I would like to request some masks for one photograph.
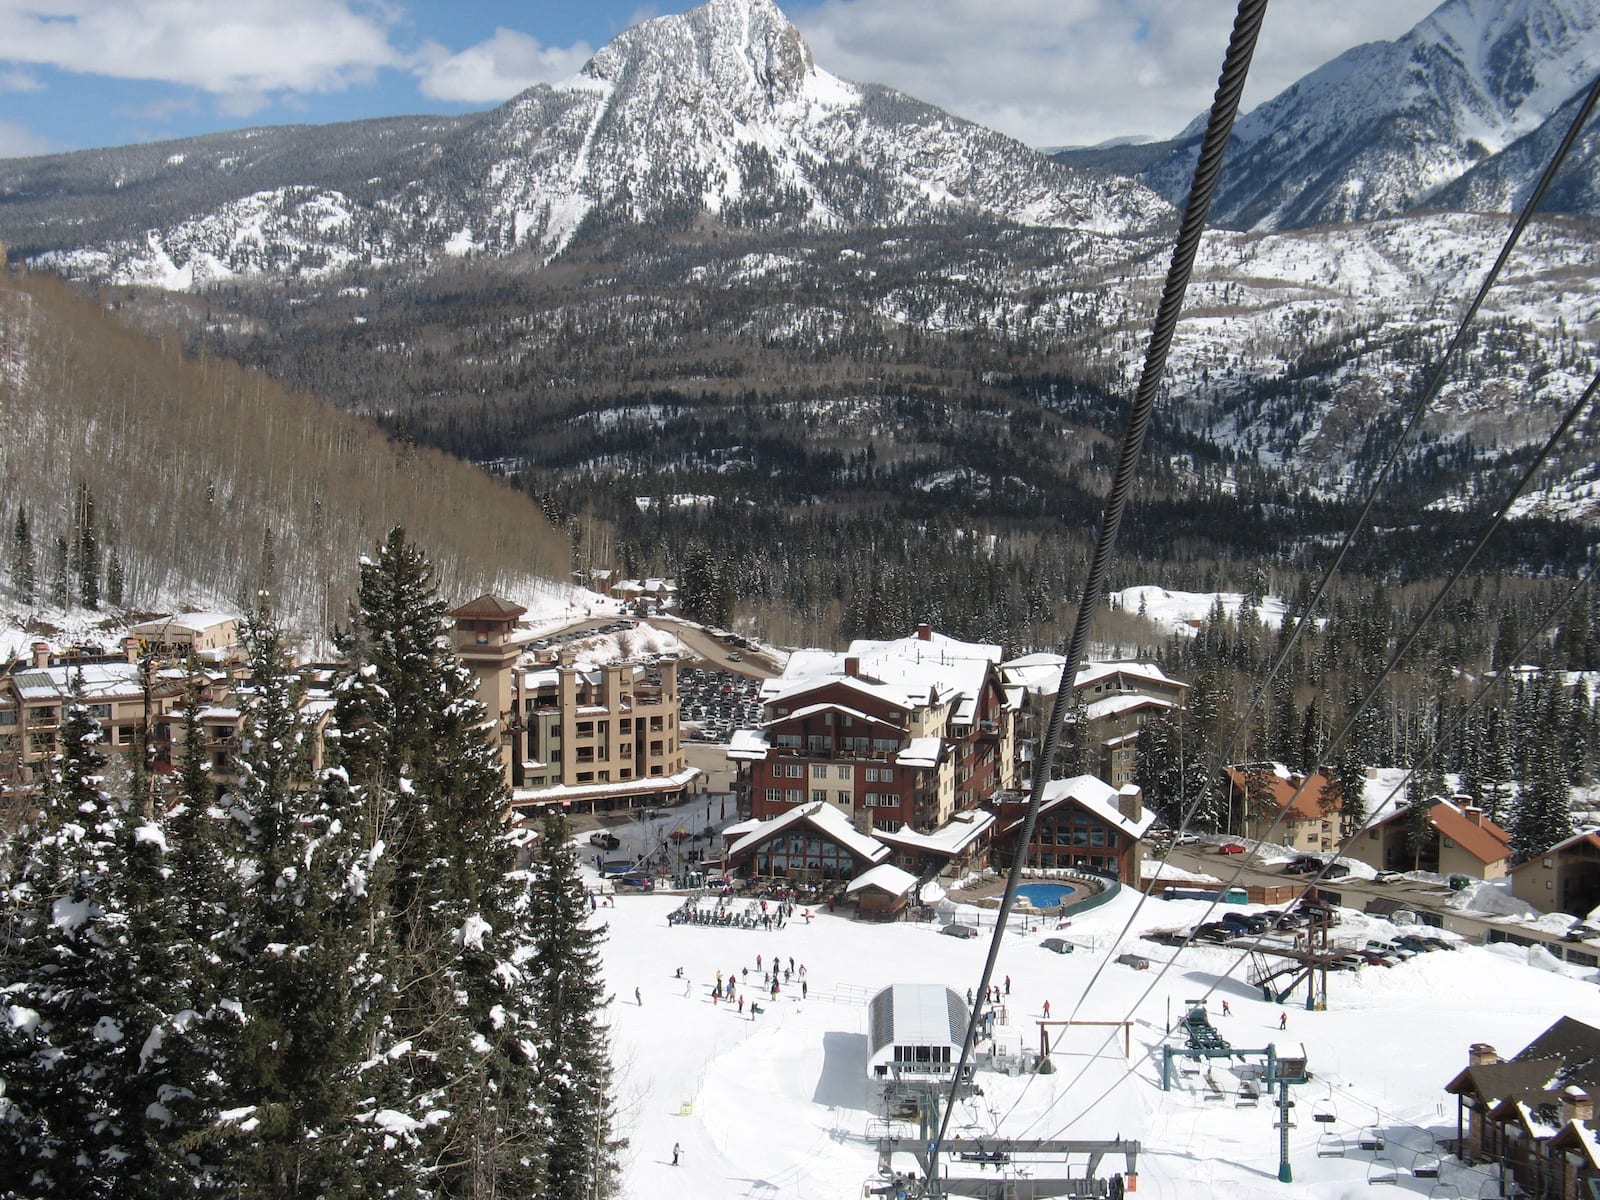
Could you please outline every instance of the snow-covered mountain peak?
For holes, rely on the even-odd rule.
[[[629,28],[599,51],[582,70],[584,75],[621,85],[642,69],[676,83],[711,88],[721,97],[763,98],[771,104],[799,97],[807,73],[815,69],[812,53],[798,31],[772,0],[711,0],[688,12],[660,17]]]
[[[1385,216],[1428,205],[1466,173],[1541,128],[1600,71],[1600,0],[1448,0],[1398,40],[1357,45],[1239,119],[1214,214],[1223,223],[1261,229],[1311,225]],[[1183,132],[1183,146],[1151,166],[1142,177],[1171,198],[1180,195],[1192,172],[1195,141],[1205,125],[1203,116]]]

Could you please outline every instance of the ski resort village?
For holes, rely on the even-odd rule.
[[[909,0],[236,0],[0,4],[0,1200],[1600,1200],[1600,0],[913,1]]]
[[[605,934],[598,1003],[612,1048],[621,1193],[638,1197],[914,1195],[933,1178],[953,1196],[1372,1195],[1592,1197],[1600,1178],[1592,1098],[1600,1078],[1600,831],[1575,790],[1568,835],[1526,856],[1479,797],[1454,786],[1419,795],[1414,772],[1372,769],[1342,791],[1333,765],[1303,775],[1277,762],[1228,763],[1211,782],[1212,807],[1180,832],[1141,789],[1140,746],[1191,708],[1191,685],[1143,659],[1086,662],[1064,704],[1067,757],[1083,769],[1043,783],[1041,809],[1024,838],[1031,774],[1061,680],[1062,658],[955,640],[923,625],[896,639],[790,653],[677,618],[665,583],[651,617],[627,585],[589,599],[586,620],[485,595],[449,609],[443,629],[492,723],[483,727],[509,806],[503,818],[537,841],[547,813],[561,812],[581,876],[587,922]],[[200,761],[216,795],[241,786],[259,693],[237,615],[186,611],[128,626],[114,651],[33,641],[0,678],[6,796],[12,808],[42,785],[73,709],[96,722],[110,767],[140,747],[158,778]],[[336,707],[337,663],[300,662],[292,671],[313,774]],[[1183,603],[1228,621],[1221,599],[1134,588],[1119,601],[1161,606],[1175,636],[1205,636]],[[1022,886],[1000,926],[1005,874],[1019,858]],[[927,1151],[949,1119],[937,1160]]]

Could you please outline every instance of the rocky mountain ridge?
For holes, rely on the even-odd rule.
[[[1472,205],[1503,211],[1545,164],[1507,151],[1530,140],[1553,147],[1571,122],[1571,102],[1600,73],[1600,0],[1448,0],[1401,38],[1354,47],[1239,119],[1220,185],[1213,218],[1221,225],[1258,230],[1311,226],[1384,217],[1424,208]],[[1201,116],[1162,157],[1136,171],[1138,177],[1175,202],[1186,192],[1205,118]],[[1572,166],[1586,180],[1553,199],[1551,211],[1594,212],[1596,135],[1591,132],[1581,161]],[[1069,160],[1086,165],[1094,161],[1080,155]],[[1470,173],[1481,182],[1462,183]]]

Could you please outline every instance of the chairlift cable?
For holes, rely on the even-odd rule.
[[[1077,612],[1061,679],[1034,771],[1027,813],[1023,821],[994,932],[976,993],[987,996],[1020,879],[1024,855],[1019,851],[1031,838],[1057,749],[1060,727],[1096,610],[1102,599],[1111,557],[1176,328],[1267,5],[1267,0],[1239,0],[1236,16],[1147,351],[1144,366],[1123,436],[1122,446]],[[946,1136],[957,1091],[971,1057],[978,1024],[978,1009],[971,1011],[959,1061],[952,1077],[940,1125],[929,1150],[930,1174],[937,1171],[938,1155]]]

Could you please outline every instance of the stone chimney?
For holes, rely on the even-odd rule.
[[[1469,1049],[1469,1066],[1474,1067],[1499,1063],[1503,1060],[1492,1045],[1486,1043],[1474,1043]]]
[[[1136,785],[1130,783],[1122,786],[1118,792],[1118,811],[1126,821],[1137,823],[1143,817],[1142,795],[1141,789]]]
[[[872,835],[874,826],[872,809],[863,805],[856,809],[854,816],[854,823],[858,832],[868,836]]]
[[[917,639],[923,641],[931,641],[932,632],[931,626],[926,623],[920,623],[917,628]]]
[[[33,665],[35,669],[45,669],[49,667],[50,648],[47,642],[37,641],[32,644]]]
[[[855,677],[859,676],[860,670],[860,661],[858,657],[853,656],[845,657],[844,664],[844,673],[846,677]]]
[[[141,644],[138,638],[130,636],[123,639],[123,648],[127,662],[131,664],[137,664],[140,656]]]
[[[1591,1095],[1576,1085],[1569,1085],[1561,1092],[1561,1121],[1563,1125],[1575,1121],[1588,1123],[1593,1121],[1594,1109]]]
[[[1482,827],[1484,819],[1484,811],[1481,807],[1471,806],[1464,806],[1463,813],[1467,819],[1475,825]]]

